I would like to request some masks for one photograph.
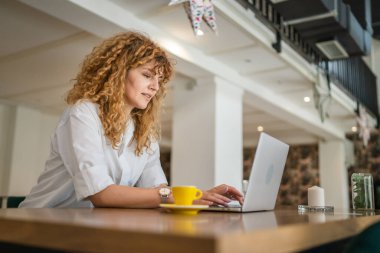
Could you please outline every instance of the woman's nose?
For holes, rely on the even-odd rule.
[[[150,89],[156,91],[160,90],[159,89],[159,79],[160,78],[157,77],[153,78],[151,83],[150,85]]]

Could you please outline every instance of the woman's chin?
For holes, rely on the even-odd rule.
[[[146,109],[146,108],[148,104],[148,103],[144,104],[140,104],[134,108],[136,108],[142,110]]]

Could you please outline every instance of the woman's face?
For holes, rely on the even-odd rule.
[[[125,83],[125,95],[124,95],[127,107],[127,109],[129,112],[135,108],[141,109],[145,109],[152,98],[155,96],[159,89],[159,83],[161,76],[154,71],[155,62],[151,62],[140,66],[134,69],[128,71]]]

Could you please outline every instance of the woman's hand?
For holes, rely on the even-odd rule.
[[[244,198],[242,194],[235,188],[231,186],[224,184],[222,184],[211,189],[203,192],[202,198],[194,201],[194,204],[215,205],[214,204],[218,205],[222,205],[226,206],[231,200],[238,200],[240,204],[243,204]]]

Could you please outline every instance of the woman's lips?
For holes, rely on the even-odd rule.
[[[153,97],[151,94],[146,93],[142,93],[142,95],[146,97],[148,101],[149,100]]]

